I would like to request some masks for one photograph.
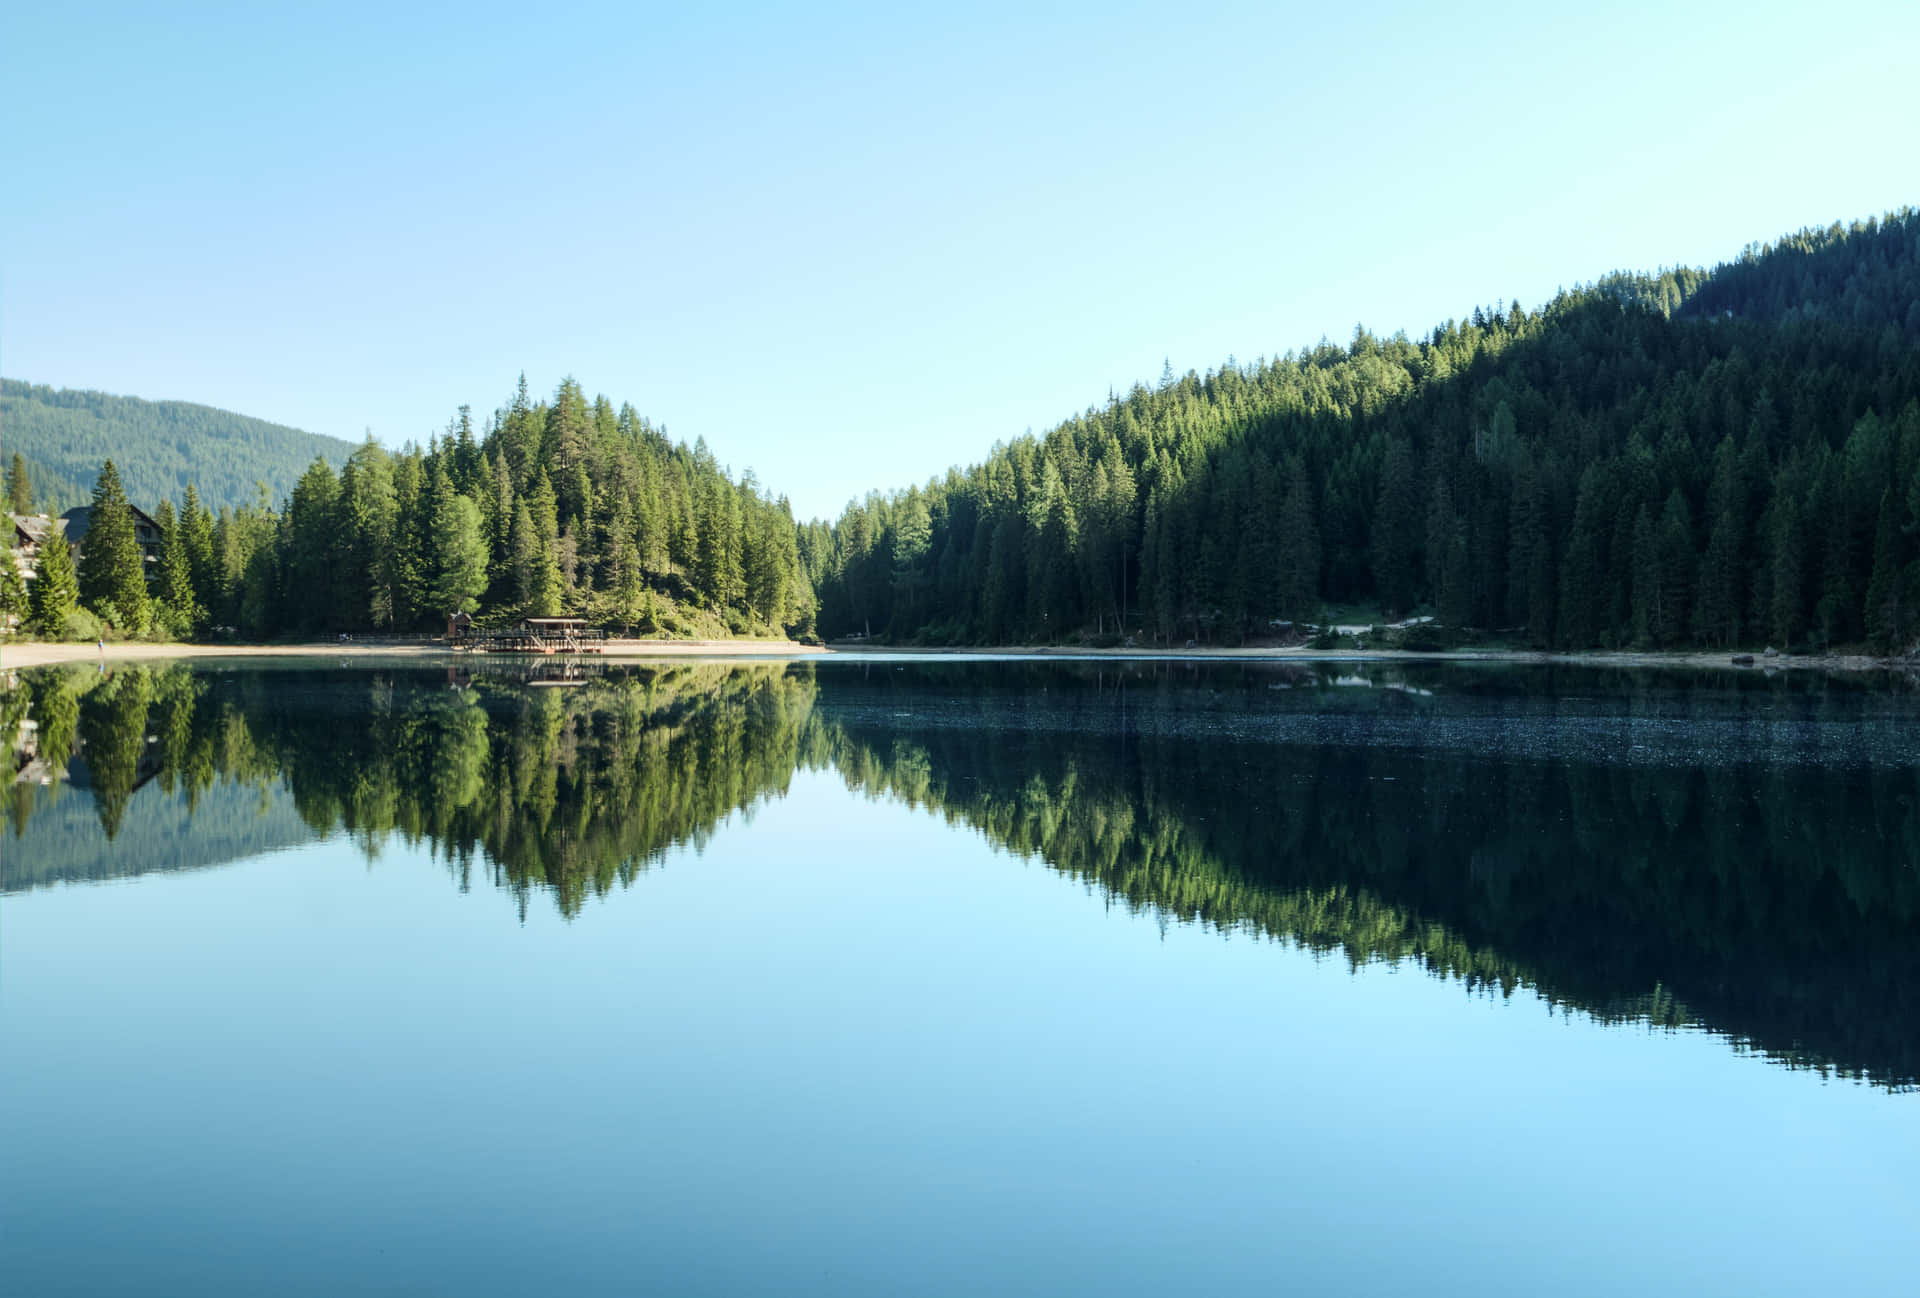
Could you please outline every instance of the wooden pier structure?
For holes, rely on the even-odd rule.
[[[607,632],[589,627],[584,618],[526,618],[513,627],[482,629],[468,625],[457,628],[449,627],[449,645],[458,652],[555,655],[604,654],[609,637]]]

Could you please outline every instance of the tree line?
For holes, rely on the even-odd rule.
[[[808,633],[816,601],[799,559],[797,530],[787,501],[763,491],[750,473],[737,480],[718,464],[704,442],[676,443],[627,405],[587,399],[575,380],[563,381],[551,402],[532,400],[523,378],[512,400],[477,429],[466,406],[428,445],[391,452],[369,437],[338,470],[316,457],[276,509],[263,492],[254,503],[212,510],[189,483],[178,510],[163,499],[153,514],[164,540],[155,564],[143,563],[115,461],[98,472],[79,572],[58,540],[45,546],[25,610],[31,627],[46,635],[90,632],[89,614],[125,634],[195,635],[226,627],[248,636],[435,629],[462,611],[485,622],[566,614],[642,632],[704,630],[717,634]]]
[[[86,571],[67,575],[53,545],[31,596],[1,572],[0,597],[44,634],[89,634],[102,619],[125,632],[280,634],[426,629],[463,610],[487,620],[566,613],[649,632],[877,634],[902,643],[1244,643],[1352,606],[1387,618],[1428,613],[1443,644],[1474,638],[1548,648],[1913,647],[1920,630],[1920,214],[1910,208],[1877,219],[1797,233],[1712,270],[1611,275],[1532,310],[1502,303],[1413,339],[1366,332],[1270,360],[1160,378],[922,486],[852,502],[837,521],[796,525],[786,502],[721,469],[703,443],[676,444],[635,413],[564,382],[549,402],[519,391],[478,430],[467,407],[425,446],[390,452],[368,439],[338,469],[316,458],[284,498],[210,508],[192,486],[154,511],[167,541],[142,588],[137,549],[117,533],[89,538]],[[112,462],[95,480],[95,522],[126,494]]]
[[[1238,643],[1285,623],[1318,620],[1325,605],[1362,605],[1391,617],[1423,609],[1445,627],[1546,647],[1910,646],[1920,626],[1920,215],[1911,209],[1855,224],[1801,232],[1713,270],[1611,276],[1529,311],[1517,304],[1476,311],[1417,340],[1368,334],[1265,361],[1161,378],[924,485],[853,502],[837,521],[803,526],[800,545],[826,634],[883,633],[899,641],[997,643],[1085,638]]]

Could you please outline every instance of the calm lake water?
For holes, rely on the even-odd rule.
[[[0,1275],[9,1294],[1795,1294],[1911,1292],[1920,1245],[1920,702],[1897,682],[1529,667],[840,659],[830,661],[519,668],[238,665],[31,672],[3,696],[14,771],[0,884]]]

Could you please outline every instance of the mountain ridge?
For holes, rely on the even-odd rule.
[[[317,455],[340,468],[356,443],[191,401],[146,399],[89,389],[68,389],[7,378],[0,380],[0,436],[8,453],[19,452],[28,464],[37,509],[53,512],[88,501],[101,461],[113,458],[132,501],[150,510],[162,499],[177,500],[190,482],[211,508],[254,503],[264,482],[270,502],[278,504]]]

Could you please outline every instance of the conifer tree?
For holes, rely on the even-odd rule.
[[[181,633],[190,632],[204,620],[204,610],[198,605],[193,588],[191,566],[184,529],[175,518],[171,502],[162,500],[156,518],[163,535],[156,592],[174,630]]]
[[[1376,587],[1387,614],[1402,613],[1413,605],[1418,497],[1413,458],[1407,445],[1397,438],[1390,443],[1381,472],[1374,533],[1373,562]]]
[[[515,505],[509,548],[508,568],[513,603],[530,612],[534,607],[536,591],[540,589],[541,574],[539,568],[541,561],[540,543],[525,498]]]
[[[7,477],[7,488],[11,513],[26,515],[33,513],[33,496],[27,467],[22,454],[16,451],[12,457]]]
[[[1873,565],[1866,591],[1865,622],[1872,645],[1879,652],[1894,652],[1905,648],[1908,631],[1909,615],[1904,598],[1896,502],[1889,488],[1881,497],[1875,534]]]
[[[559,566],[559,526],[557,501],[546,472],[543,467],[537,473],[527,502],[530,530],[527,579],[523,598],[528,616],[552,616],[562,612],[567,589],[565,580]]]
[[[629,632],[636,623],[651,622],[650,604],[641,569],[637,547],[631,540],[623,540],[616,554],[616,571],[612,586],[615,616]]]
[[[190,483],[186,486],[178,522],[189,563],[189,571],[194,603],[203,613],[203,617],[210,617],[216,605],[219,584],[212,516],[202,503],[195,485]]]
[[[898,615],[909,619],[902,630],[911,629],[916,593],[926,582],[925,566],[930,548],[931,524],[924,499],[917,492],[909,494],[902,516],[896,526],[892,581],[896,596],[895,608]]]
[[[341,478],[338,513],[338,541],[342,554],[342,578],[347,588],[339,612],[345,625],[381,628],[393,625],[395,606],[392,566],[385,558],[395,542],[398,507],[391,455],[369,437],[351,456]]]
[[[137,540],[134,517],[113,461],[105,461],[97,477],[77,575],[82,603],[98,612],[110,608],[116,629],[135,636],[144,632],[147,621],[147,595],[144,557]]]
[[[448,615],[474,612],[479,606],[479,598],[486,588],[487,549],[482,533],[479,509],[471,499],[454,491],[450,480],[442,475],[435,489],[432,554],[434,577],[431,593],[432,606]]]
[[[339,509],[340,484],[329,464],[318,456],[295,484],[282,522],[285,538],[282,546],[285,606],[284,625],[307,631],[341,623],[354,602],[340,579],[348,537],[343,534]]]
[[[1289,620],[1307,620],[1315,614],[1320,581],[1321,545],[1312,507],[1311,493],[1303,466],[1296,461],[1289,464],[1285,472],[1286,483],[1279,507],[1277,566],[1279,571],[1275,611]]]
[[[38,635],[52,639],[65,637],[68,617],[79,607],[79,588],[70,548],[64,538],[56,533],[47,537],[40,547],[37,559],[37,572],[29,593],[29,624]]]
[[[30,604],[25,582],[11,552],[0,553],[0,631],[11,631],[17,626],[24,626],[30,615]]]

